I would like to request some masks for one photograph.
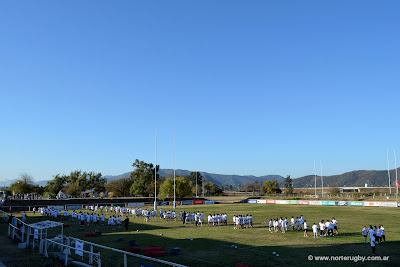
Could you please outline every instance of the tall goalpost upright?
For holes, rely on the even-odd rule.
[[[154,197],[155,197],[154,202],[154,210],[157,210],[157,178],[156,180],[157,176],[157,129],[155,132],[155,186],[154,184],[155,188],[155,192]]]

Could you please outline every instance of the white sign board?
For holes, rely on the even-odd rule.
[[[379,205],[381,207],[397,207],[397,203],[395,202],[380,202]]]
[[[76,248],[75,253],[76,254],[80,256],[83,256],[83,242],[76,241],[75,248]]]
[[[322,201],[309,201],[309,205],[322,205]]]

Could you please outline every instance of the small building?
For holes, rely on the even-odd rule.
[[[87,197],[99,197],[99,194],[97,192],[96,193],[94,189],[88,189],[90,190],[86,190],[81,192],[81,196],[86,198]]]
[[[360,192],[360,188],[358,187],[341,187],[339,189],[341,194],[342,193],[356,193]]]

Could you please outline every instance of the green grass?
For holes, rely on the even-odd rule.
[[[182,225],[182,221],[172,222],[165,222],[157,218],[145,223],[142,218],[130,218],[129,231],[122,229],[112,230],[106,226],[85,226],[85,232],[102,231],[102,235],[95,238],[84,238],[84,232],[78,232],[79,224],[75,222],[66,221],[71,227],[65,228],[64,232],[67,236],[71,236],[108,246],[123,249],[129,247],[127,240],[134,239],[142,249],[148,245],[156,245],[165,246],[168,250],[173,247],[182,247],[182,256],[167,256],[162,259],[191,266],[234,266],[239,263],[251,266],[281,265],[300,266],[309,265],[328,266],[340,264],[346,266],[355,264],[351,262],[309,262],[306,257],[311,254],[317,256],[331,255],[342,256],[371,256],[371,248],[369,244],[364,244],[361,232],[363,226],[384,224],[386,233],[387,243],[377,245],[377,255],[390,257],[389,262],[369,262],[363,264],[370,265],[398,265],[400,261],[399,251],[400,245],[399,208],[319,206],[278,205],[256,204],[226,204],[218,205],[184,206],[185,211],[202,211],[206,214],[228,212],[230,226],[207,227],[209,226],[197,227],[193,225]],[[308,238],[304,238],[302,232],[270,233],[264,221],[268,222],[269,218],[299,216],[303,214],[309,224],[317,223],[322,219],[331,219],[335,217],[339,224],[339,235],[334,237],[326,237],[313,239],[311,232]],[[254,218],[254,228],[248,229],[234,230],[231,224],[233,214],[248,214],[252,214]],[[101,250],[103,266],[121,266],[123,262],[122,256]],[[43,217],[28,212],[28,222],[33,222]],[[130,264],[135,267],[139,260],[129,256]],[[125,241],[121,242],[114,241],[118,237],[123,237]],[[271,254],[275,251],[280,254],[279,258]],[[230,247],[234,244],[238,249]],[[178,213],[183,209],[179,206]]]

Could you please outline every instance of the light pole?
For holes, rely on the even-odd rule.
[[[174,150],[173,148],[174,154],[174,194],[173,209],[176,209],[176,178],[175,169],[176,171],[175,166],[175,133],[174,135]]]
[[[156,180],[157,176],[157,131],[155,131],[155,193],[154,198],[155,196],[154,205],[154,210],[157,210],[157,178]]]

